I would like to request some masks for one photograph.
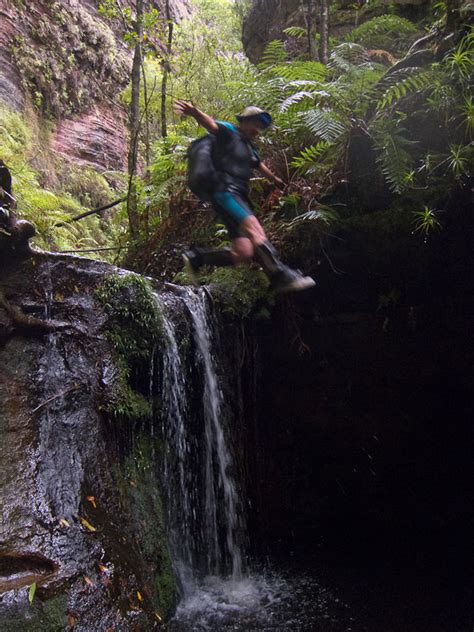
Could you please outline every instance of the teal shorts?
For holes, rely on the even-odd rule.
[[[250,202],[245,195],[234,192],[226,191],[213,193],[212,200],[217,214],[226,227],[232,239],[242,236],[240,225],[244,219],[254,215],[252,207]]]

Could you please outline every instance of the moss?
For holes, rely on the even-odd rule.
[[[155,611],[158,611],[162,618],[168,618],[172,613],[177,601],[177,589],[173,571],[164,523],[163,508],[160,493],[160,481],[158,477],[159,470],[156,462],[161,450],[159,441],[141,433],[136,439],[133,454],[127,458],[122,469],[125,475],[126,479],[134,481],[134,485],[123,485],[137,534],[136,540],[140,549],[140,553],[147,566],[154,573],[151,588],[151,597]]]
[[[270,311],[274,303],[274,296],[269,287],[269,280],[262,271],[243,266],[238,267],[218,268],[209,274],[203,275],[202,281],[211,286],[211,292],[214,299],[224,314],[234,318],[260,318],[269,317]]]
[[[150,360],[155,346],[162,337],[163,327],[163,319],[150,283],[144,278],[134,274],[121,275],[113,274],[106,278],[103,284],[96,292],[96,297],[104,308],[109,317],[107,328],[107,335],[120,355],[125,358],[128,364],[136,360]]]
[[[114,274],[106,278],[103,284],[96,292],[96,298],[103,307],[108,316],[105,328],[105,332],[117,355],[118,376],[114,384],[104,409],[120,418],[133,419],[141,419],[151,417],[153,405],[138,388],[146,380],[139,378],[147,375],[154,351],[163,334],[163,320],[153,291],[148,281],[142,277],[133,274],[123,275]]]
[[[153,405],[145,396],[133,389],[129,382],[130,374],[130,370],[123,360],[119,359],[117,362],[119,370],[103,409],[107,412],[118,418],[133,419],[145,419],[150,418],[153,412]]]
[[[172,566],[169,550],[167,546],[162,545],[163,554],[161,560],[161,566],[160,570],[155,577],[155,587],[159,601],[161,614],[163,618],[168,618],[172,613],[176,606],[177,596],[177,588]]]

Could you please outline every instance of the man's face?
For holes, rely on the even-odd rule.
[[[252,140],[256,138],[264,131],[265,127],[263,123],[257,118],[248,118],[250,119],[245,119],[240,122],[240,129],[243,135],[250,140]]]

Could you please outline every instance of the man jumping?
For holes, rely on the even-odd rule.
[[[175,104],[176,111],[182,115],[191,116],[214,137],[212,158],[216,172],[216,183],[210,194],[210,199],[219,217],[227,228],[232,241],[232,248],[211,249],[193,248],[183,254],[184,265],[192,280],[202,265],[223,266],[230,266],[242,263],[248,264],[254,259],[260,264],[270,280],[272,288],[279,293],[302,290],[315,286],[315,282],[311,277],[305,276],[283,264],[280,260],[275,249],[268,240],[264,230],[254,213],[248,196],[249,181],[255,168],[265,177],[281,188],[285,185],[261,160],[252,142],[260,133],[272,124],[271,114],[255,106],[246,107],[241,114],[237,116],[238,125],[215,120],[187,101],[177,100]]]

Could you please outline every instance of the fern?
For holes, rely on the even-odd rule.
[[[294,37],[300,39],[307,36],[307,29],[297,26],[292,26],[283,30],[284,33],[290,37]]]
[[[290,96],[284,100],[280,106],[280,112],[284,112],[294,105],[299,103],[305,99],[309,98],[313,98],[314,94],[313,92],[305,91],[304,90],[295,93]]]
[[[415,142],[408,139],[402,134],[405,130],[397,128],[396,124],[392,121],[384,122],[382,128],[374,132],[375,147],[378,152],[377,161],[388,185],[391,191],[395,193],[402,193],[411,182],[413,175],[411,168],[413,160],[411,155],[408,150],[414,146]]]
[[[323,81],[327,75],[327,69],[325,65],[315,61],[295,61],[277,65],[272,68],[273,73],[289,81],[300,81],[304,80],[313,81]]]
[[[334,141],[346,131],[346,126],[337,116],[333,110],[326,110],[318,108],[314,108],[305,112],[299,114],[305,126],[312,132],[312,134],[322,140],[331,142]]]
[[[382,110],[393,105],[393,104],[410,95],[414,92],[420,93],[433,86],[434,76],[432,69],[422,70],[418,68],[409,67],[396,71],[385,78],[381,84],[382,87],[388,83],[390,84],[385,90],[381,98],[377,104],[377,109]]]
[[[346,72],[357,66],[370,63],[370,57],[366,49],[362,46],[356,43],[342,43],[334,48],[331,53],[328,65],[329,68]]]
[[[299,156],[293,159],[291,166],[298,169],[303,173],[310,173],[314,171],[315,164],[321,156],[331,145],[331,143],[327,141],[322,141],[314,145],[310,146],[301,151]]]
[[[416,26],[407,19],[394,15],[382,15],[371,19],[357,27],[346,36],[346,41],[353,42],[359,44],[367,49],[388,49],[397,53],[404,51],[407,47],[407,42],[416,37],[418,33]]]
[[[261,59],[259,66],[259,68],[263,69],[267,69],[282,63],[286,61],[287,57],[287,54],[284,48],[284,43],[280,40],[272,40],[266,46]]]

